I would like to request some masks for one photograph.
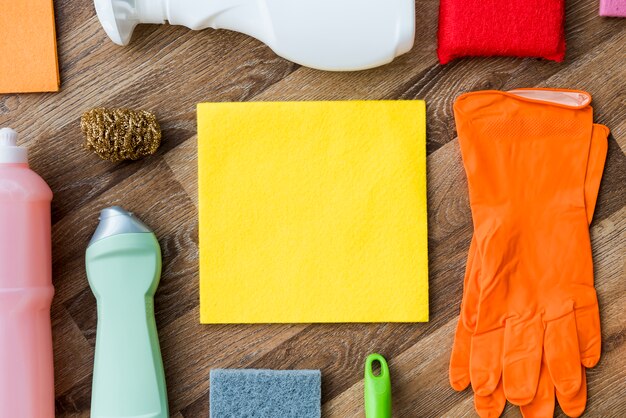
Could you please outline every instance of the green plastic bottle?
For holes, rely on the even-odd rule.
[[[365,381],[364,385],[365,405],[365,412],[366,418],[392,418],[391,385],[389,369],[386,360],[382,355],[374,353],[369,355],[366,360],[365,369]],[[375,375],[372,367],[374,362],[380,362],[380,373]]]
[[[86,268],[90,286],[97,300],[98,319],[92,391],[91,418],[165,418],[169,416],[164,372],[154,314],[153,298],[160,279],[161,269],[161,253],[159,244],[153,232],[133,215],[118,207],[110,207],[101,212],[100,223],[86,251]]]

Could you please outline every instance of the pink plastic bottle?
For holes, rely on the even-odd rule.
[[[17,133],[10,128],[0,129],[0,418],[54,418],[54,382],[50,307],[54,291],[51,278],[51,204],[52,193],[45,181],[29,168],[26,149],[16,146]]]

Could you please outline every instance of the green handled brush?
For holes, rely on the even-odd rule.
[[[365,382],[364,386],[365,406],[365,410],[366,418],[391,418],[391,386],[389,369],[385,358],[379,354],[374,353],[367,357],[365,367]],[[375,375],[372,367],[374,362],[379,362],[380,366],[380,373]]]

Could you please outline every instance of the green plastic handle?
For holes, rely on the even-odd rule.
[[[366,418],[391,418],[391,385],[389,369],[385,358],[379,354],[374,353],[369,355],[366,360],[365,369],[365,382],[364,386],[365,404],[365,412]],[[374,375],[371,365],[377,360],[380,364],[380,375]]]

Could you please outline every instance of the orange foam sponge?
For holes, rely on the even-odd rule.
[[[0,93],[54,92],[59,90],[60,82],[58,66],[53,2],[49,0],[0,0],[0,59]]]

